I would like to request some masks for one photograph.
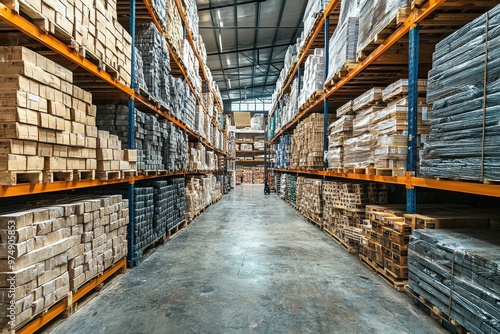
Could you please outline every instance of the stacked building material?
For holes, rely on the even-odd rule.
[[[372,43],[376,45],[381,44],[384,40],[384,29],[391,29],[390,32],[395,29],[396,26],[406,20],[409,10],[411,4],[409,0],[360,0],[359,7],[359,35],[357,45],[358,53],[363,51],[366,47]]]
[[[323,114],[312,114],[299,124],[294,131],[291,140],[291,152],[290,165],[292,169],[306,169],[311,170],[318,169],[322,169],[324,165],[323,161],[324,157],[323,149],[324,133]]]
[[[291,142],[290,135],[284,135],[280,137],[280,140],[279,144],[275,144],[273,145],[275,157],[275,167],[278,168],[289,168],[290,164],[290,158]]]
[[[196,171],[207,170],[208,167],[207,162],[207,152],[205,146],[201,143],[189,143],[188,160],[188,170],[192,171]],[[213,152],[212,153],[213,156]]]
[[[211,174],[204,176],[191,176],[186,178],[185,203],[186,219],[191,220],[195,218],[198,214],[215,200],[218,200],[222,194],[221,180],[217,180],[217,178]]]
[[[185,66],[187,70],[187,77],[191,82],[193,84],[194,92],[198,98],[202,99],[202,80],[200,74],[200,67],[199,69],[200,64],[198,60],[195,55],[191,45],[187,39],[184,39],[182,43],[183,50],[181,56],[182,61]]]
[[[286,201],[294,205],[296,204],[297,198],[296,194],[297,186],[297,176],[294,174],[283,173],[282,175],[281,173],[280,190],[280,197]]]
[[[135,187],[134,192],[134,197],[135,201],[134,206],[134,252],[135,250],[134,258],[138,259],[142,258],[143,252],[146,248],[161,237],[156,234],[153,228],[154,208],[154,187]]]
[[[125,257],[127,253],[128,202],[119,195],[76,199],[68,197],[64,200],[51,198],[31,203],[31,210],[26,210],[26,201],[19,208],[14,204],[2,208],[0,215],[0,255],[1,287],[4,292],[0,301],[5,310],[0,317],[0,325],[3,331],[13,331],[45,311],[93,278],[99,275]]]
[[[306,60],[304,68],[303,86],[298,99],[298,105],[299,109],[303,108],[307,103],[309,98],[316,98],[323,93],[325,77],[324,70],[324,48],[317,48]]]
[[[500,297],[499,271],[500,235],[499,230],[487,229],[467,229],[454,231],[448,230],[415,230],[411,238],[409,253],[409,288],[424,298],[445,315],[452,319],[472,333],[494,333],[500,331],[498,301]]]
[[[128,106],[124,105],[112,104],[107,104],[105,105],[97,105],[96,123],[99,129],[107,131],[114,135],[118,136],[118,139],[122,142],[122,149],[130,147],[128,145],[129,140],[128,135],[128,126],[129,110]],[[139,112],[136,109],[136,118]],[[141,138],[136,138],[137,141]]]
[[[328,231],[347,246],[357,248],[361,242],[363,222],[366,218],[365,211],[368,204],[380,203],[383,204],[388,202],[388,193],[383,184],[369,183],[364,184],[356,183],[328,182],[324,182],[323,189],[323,196],[324,204],[323,213],[325,229]]]
[[[496,78],[500,75],[499,56],[500,48],[496,47],[500,38],[499,32],[500,20],[500,5],[493,9],[438,43],[433,56],[433,67],[429,74],[429,85],[428,101],[434,107],[429,116],[431,124],[430,134],[425,145],[421,171],[423,175],[431,177],[454,178],[473,180],[500,180],[500,150],[497,144],[500,138],[498,127],[500,116],[499,107],[500,83]]]
[[[184,25],[176,4],[175,5],[175,0],[167,0],[167,22],[166,35],[169,42],[172,47],[173,51],[180,57],[182,50],[182,45],[184,37],[183,28]]]
[[[344,142],[353,137],[353,122],[355,115],[343,115],[337,120],[331,123],[329,127],[329,135],[328,150],[326,158],[328,162],[328,168],[342,168],[344,160]]]
[[[73,181],[73,173],[80,177],[79,171],[95,171],[97,167],[96,152],[97,144],[96,107],[92,105],[92,95],[72,84],[73,77],[72,73],[59,65],[40,55],[23,47],[0,47],[0,53],[3,59],[0,63],[2,71],[0,78],[2,87],[0,94],[2,98],[0,118],[1,129],[0,134],[1,145],[0,154],[0,176],[2,184],[15,184],[20,181],[23,175],[27,177],[33,182],[42,182],[42,170],[44,183],[62,179],[66,181]]]
[[[166,5],[166,1],[162,0],[152,0],[151,3],[154,12],[160,24],[163,29],[166,29],[166,20],[167,16],[166,9],[167,11]]]
[[[352,68],[356,63],[357,57],[357,47],[359,28],[359,9],[358,0],[354,1],[342,1],[339,20],[337,27],[331,37],[329,43],[329,69],[326,82],[327,83],[333,79],[334,83],[337,81],[343,76],[345,72]]]
[[[122,145],[121,142],[116,135],[112,135],[107,131],[99,130],[98,132],[96,156],[97,162],[97,178],[106,180],[112,178],[120,178],[124,177],[123,172],[128,172],[137,170],[137,150],[121,150]]]
[[[143,63],[143,71],[146,85],[149,89],[148,93],[163,104],[169,109],[170,105],[170,80],[169,82],[170,64],[169,51],[164,37],[157,29],[153,22],[136,22],[136,46],[142,55]]]
[[[322,182],[321,180],[303,177],[297,177],[297,202],[296,207],[304,216],[313,221],[318,225],[323,226],[323,221],[322,219],[323,215],[321,202],[322,200]]]
[[[304,28],[303,35],[308,36],[314,27],[315,22],[318,20],[318,16],[321,16],[323,11],[325,8],[328,2],[327,0],[308,0],[306,8],[303,19]],[[304,45],[302,42],[300,47],[301,49]]]
[[[382,109],[386,106],[382,101],[382,88],[373,88],[353,100],[352,105],[353,112],[356,116],[353,120],[353,137],[348,139],[344,140],[344,155],[343,166],[352,170],[358,168],[367,168],[374,163],[374,146],[376,138],[372,132],[370,127],[374,120],[377,111]]]
[[[187,151],[188,145],[187,134],[181,129],[176,126],[170,122],[164,123],[167,130],[168,136],[168,140],[164,140],[165,155],[164,153],[163,158],[164,164],[166,169],[180,171],[187,169]]]
[[[135,69],[136,77],[135,82],[136,88],[141,89],[147,92],[149,91],[149,88],[147,87],[144,75],[144,64],[141,52],[134,45],[135,59]]]

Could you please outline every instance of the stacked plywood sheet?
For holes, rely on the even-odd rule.
[[[127,247],[128,201],[119,196],[96,197],[57,203],[53,200],[42,201],[44,207],[33,203],[33,209],[16,212],[14,203],[7,212],[4,207],[0,216],[0,273],[0,282],[3,293],[0,302],[6,311],[13,304],[12,311],[3,312],[0,318],[0,323],[3,331],[10,331],[27,322],[45,311],[54,304],[77,290],[86,282],[100,274],[127,255]]]
[[[433,56],[433,67],[429,74],[429,85],[428,102],[432,104],[434,110],[430,114],[430,135],[425,145],[421,173],[430,177],[453,178],[476,180],[500,180],[500,152],[498,144],[499,138],[500,104],[498,103],[500,95],[500,83],[497,79],[500,73],[500,61],[498,44],[500,40],[500,5],[493,9],[438,43]]]
[[[424,298],[445,315],[454,320],[467,329],[470,333],[498,333],[500,329],[500,314],[498,303],[500,296],[499,272],[500,236],[499,230],[483,229],[465,229],[463,230],[415,230],[411,238],[409,254],[409,288]]]

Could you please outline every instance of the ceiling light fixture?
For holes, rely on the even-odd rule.
[[[232,88],[231,83],[230,77],[229,79],[228,77],[227,81],[229,89],[231,89]]]
[[[220,29],[219,32],[218,37],[220,49],[221,53],[223,49],[222,42],[222,35]]]

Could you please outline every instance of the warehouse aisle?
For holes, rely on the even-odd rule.
[[[184,231],[160,248],[137,268],[132,270],[56,328],[52,333],[121,333],[330,333],[445,333],[432,319],[419,311],[403,293],[398,293],[373,274],[352,255],[346,253],[331,239],[305,220],[293,209],[275,195],[264,196],[262,186],[239,186],[219,202],[209,208]]]

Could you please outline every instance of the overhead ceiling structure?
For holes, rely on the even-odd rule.
[[[289,45],[295,44],[303,29],[302,20],[307,3],[303,0],[197,0],[199,20],[199,30],[205,44],[207,52],[207,64],[219,86],[225,105],[246,100],[267,98],[271,97],[277,80],[283,65],[286,52]]]

